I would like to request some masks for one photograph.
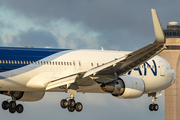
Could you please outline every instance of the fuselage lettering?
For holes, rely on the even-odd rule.
[[[156,66],[156,62],[154,60],[151,61],[153,62],[153,67],[148,62],[143,63],[143,68],[142,69],[144,69],[144,76],[146,76],[147,75],[147,67],[148,67],[151,71],[153,73],[154,76],[157,76],[157,66]],[[140,76],[142,76],[143,75],[141,70],[140,67],[134,68],[134,71],[138,71]],[[131,74],[132,70],[128,72],[128,75],[130,75]],[[146,67],[146,66],[148,66]]]

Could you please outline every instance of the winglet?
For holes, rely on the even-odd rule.
[[[162,29],[158,16],[155,9],[151,9],[153,22],[154,25],[155,39],[154,43],[160,44],[164,44],[166,41],[163,30]]]

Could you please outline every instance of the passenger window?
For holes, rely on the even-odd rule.
[[[61,65],[63,65],[63,62],[61,62]]]
[[[91,66],[93,66],[93,63],[91,63]]]
[[[68,65],[69,65],[68,61],[67,64]]]
[[[73,61],[73,66],[75,66],[75,61]]]
[[[70,66],[72,66],[71,62],[70,61]]]
[[[66,65],[66,62],[64,62],[64,65]]]

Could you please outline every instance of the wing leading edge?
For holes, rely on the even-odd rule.
[[[161,25],[157,14],[156,11],[157,10],[151,9],[153,22],[155,35],[155,41],[152,43],[144,47],[129,54],[125,56],[109,62],[105,64],[87,71],[83,77],[84,78],[89,76],[102,75],[107,74],[111,74],[116,73],[117,75],[121,75],[126,73],[136,67],[142,64],[156,55],[166,48],[164,44],[166,41]]]

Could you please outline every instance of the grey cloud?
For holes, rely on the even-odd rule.
[[[76,33],[72,33],[70,34],[66,37],[61,40],[64,44],[63,47],[67,48],[80,49],[98,49],[98,45],[96,43],[99,41],[95,39],[94,41],[94,38],[90,38],[88,39],[85,37],[84,39],[83,35],[79,37]]]
[[[18,35],[14,36],[13,37],[13,42],[8,45],[23,46],[28,46],[43,47],[49,46],[50,47],[58,47],[58,44],[56,39],[51,33],[46,31],[40,30],[37,31],[33,29],[30,29],[26,32],[20,32]]]
[[[103,2],[100,0],[85,1],[83,0],[75,1],[71,1],[55,0],[51,1],[47,0],[41,1],[23,1],[19,0],[15,1],[11,0],[2,1],[7,8],[15,10],[18,13],[27,17],[32,20],[36,19],[36,24],[41,25],[48,25],[50,21],[57,21],[61,18],[64,18],[74,23],[82,22],[86,26],[91,29],[100,33],[100,43],[103,38],[103,44],[107,45],[112,44],[116,44],[116,45],[112,45],[111,49],[118,45],[117,39],[123,39],[124,45],[127,44],[136,42],[138,47],[148,44],[150,42],[152,42],[151,39],[154,39],[154,34],[152,21],[150,9],[155,8],[159,14],[160,19],[164,28],[169,21],[179,20],[180,16],[176,14],[171,14],[178,12],[173,8],[178,8],[180,1],[176,2],[168,1],[141,1],[143,0],[135,1],[127,1],[111,0],[113,1],[105,0]],[[121,34],[125,31],[128,31],[127,37]],[[116,41],[113,43],[110,41]],[[132,46],[131,45],[126,46]],[[124,41],[129,41],[127,42]]]
[[[3,28],[12,28],[14,27],[10,24],[6,24],[2,21],[4,20],[0,20],[0,30]]]
[[[99,35],[97,39],[98,39],[98,42],[99,46],[103,46],[105,50],[106,49],[117,50],[122,50],[131,51],[139,49],[139,48],[147,45],[154,41],[153,31],[150,33],[140,34],[140,36],[135,34],[136,33],[130,33],[129,31],[121,30],[119,30],[114,31],[110,31],[112,32],[106,31],[102,32],[101,35]],[[152,34],[152,37],[147,38],[145,35],[149,34],[147,35]]]
[[[52,1],[47,0],[41,1],[23,1],[19,0],[15,1],[11,0],[7,0],[2,2],[6,4],[7,8],[8,7],[15,10],[24,15],[30,18],[37,18],[50,21],[55,19],[57,20],[61,18],[65,18],[71,21],[72,22],[82,22],[89,27],[90,27],[96,30],[101,30],[125,28],[133,29],[131,28],[137,29],[137,25],[138,26],[145,29],[145,25],[147,27],[151,20],[150,13],[150,9],[151,7],[155,8],[160,9],[160,13],[164,15],[163,11],[167,14],[169,13],[167,9],[163,6],[174,7],[178,6],[178,4],[173,4],[173,2],[149,1],[150,2],[138,0],[140,1],[136,2],[138,1],[121,1],[115,0],[111,1],[105,0],[102,2],[101,0],[83,1],[85,0],[73,1],[54,0]]]

